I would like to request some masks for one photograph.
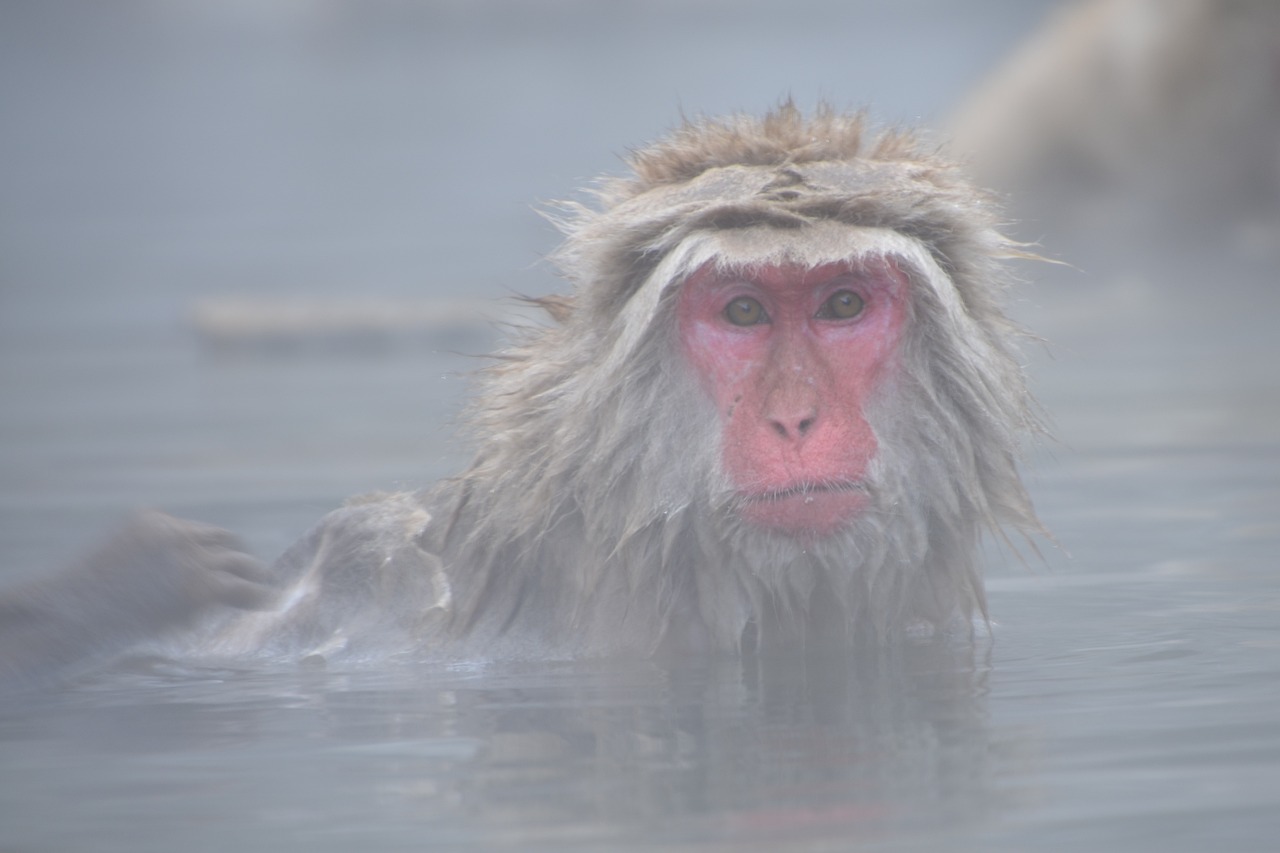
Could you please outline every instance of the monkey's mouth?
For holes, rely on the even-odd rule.
[[[862,481],[842,481],[802,482],[787,487],[744,494],[741,515],[744,520],[759,527],[790,534],[825,535],[832,533],[862,512],[869,500],[869,490]]]
[[[803,482],[789,487],[751,494],[745,496],[749,502],[776,502],[799,497],[803,498],[836,493],[854,493],[865,496],[869,493],[864,483],[857,481],[836,481],[834,482]]]

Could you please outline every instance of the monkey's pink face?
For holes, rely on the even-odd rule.
[[[706,266],[683,284],[678,306],[679,326],[684,352],[720,411],[723,431],[723,464],[742,501],[742,518],[753,525],[795,535],[828,535],[859,514],[868,502],[863,482],[878,445],[864,413],[870,395],[885,376],[901,338],[906,313],[907,277],[892,260],[874,259],[863,264],[835,263],[812,268],[789,265],[754,268],[730,275]]]

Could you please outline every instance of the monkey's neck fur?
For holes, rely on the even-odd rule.
[[[576,294],[544,302],[555,324],[531,331],[484,374],[484,392],[470,419],[482,443],[472,468],[434,493],[428,548],[440,556],[453,588],[448,633],[518,654],[521,644],[536,644],[567,656],[660,653],[667,650],[843,642],[987,614],[976,548],[984,530],[1039,528],[1016,467],[1022,440],[1039,426],[1011,342],[1017,335],[997,305],[1007,278],[1000,261],[1022,253],[998,233],[991,203],[947,164],[901,133],[868,139],[861,119],[822,111],[807,120],[789,103],[764,118],[692,123],[630,159],[635,176],[604,183],[594,208],[565,204],[560,222],[568,237],[556,260]],[[706,263],[734,269],[780,262],[814,265],[869,256],[892,256],[910,277],[908,327],[891,376],[868,415],[880,449],[869,474],[870,507],[844,529],[817,539],[758,530],[738,520],[732,490],[719,470],[717,413],[690,376],[674,336],[674,298],[683,279]]]

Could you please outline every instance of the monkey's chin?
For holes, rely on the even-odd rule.
[[[744,496],[746,500],[739,511],[742,519],[753,526],[775,532],[805,538],[826,536],[834,533],[866,510],[869,499],[865,490],[855,483],[835,487],[807,486]]]

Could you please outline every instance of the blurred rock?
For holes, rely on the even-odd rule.
[[[1023,239],[1065,234],[1116,244],[1162,241],[1192,232],[1250,254],[1280,252],[1280,4],[1274,0],[1089,0],[1064,6],[962,106],[952,126],[957,152],[970,159],[978,179],[1010,195]]]
[[[442,299],[342,298],[266,298],[238,297],[202,300],[193,307],[192,322],[202,342],[218,354],[373,353],[417,347],[487,351],[498,336],[500,322],[522,322],[534,314],[533,309],[513,302],[503,305],[487,301]]]

